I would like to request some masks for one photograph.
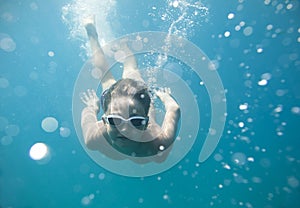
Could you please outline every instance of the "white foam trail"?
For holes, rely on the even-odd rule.
[[[155,65],[159,68],[167,62],[167,56],[169,49],[171,45],[170,38],[171,35],[176,35],[180,37],[187,38],[188,34],[193,32],[195,26],[200,24],[202,18],[208,14],[208,8],[202,5],[200,1],[193,3],[189,3],[188,0],[168,0],[167,2],[168,6],[161,16],[164,17],[161,19],[169,24],[168,30],[168,34],[165,40],[164,54],[160,55]]]
[[[69,27],[70,33],[70,39],[78,39],[84,43],[86,42],[87,36],[86,32],[82,23],[85,18],[95,15],[96,27],[99,34],[100,39],[99,40],[101,44],[103,44],[115,38],[111,26],[112,22],[107,19],[114,19],[112,18],[115,14],[115,10],[116,0],[73,0],[73,2],[63,6],[62,11],[62,19],[65,24]],[[81,46],[86,49],[85,43]]]

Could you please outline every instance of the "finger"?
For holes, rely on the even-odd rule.
[[[81,101],[85,104],[87,104],[87,101],[82,97],[80,97]]]
[[[96,94],[95,90],[92,90],[92,93],[93,97],[98,98],[97,94]]]
[[[86,95],[88,94],[84,92],[82,98],[86,101],[90,100],[89,99],[88,95]]]
[[[92,91],[93,90],[89,89],[87,91],[89,97],[92,98],[93,96]]]

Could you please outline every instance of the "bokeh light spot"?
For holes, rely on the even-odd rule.
[[[8,37],[1,39],[0,42],[0,48],[5,51],[8,52],[13,52],[16,48],[16,44],[12,38]]]
[[[7,88],[9,85],[9,81],[5,78],[1,77],[0,80],[0,88]]]
[[[5,127],[5,131],[8,136],[17,136],[19,134],[20,130],[19,126],[12,124],[10,125],[8,125]]]
[[[60,135],[65,138],[69,137],[71,133],[70,129],[66,127],[60,127]]]
[[[246,36],[248,36],[252,35],[253,31],[253,28],[249,26],[247,27],[243,30],[243,34]]]
[[[33,145],[30,149],[29,153],[30,157],[34,160],[41,160],[45,158],[46,158],[47,155],[49,150],[48,149],[47,145],[43,143],[37,143]]]
[[[235,14],[233,13],[229,13],[227,17],[229,20],[233,19],[235,16]]]
[[[54,132],[58,127],[58,122],[55,118],[51,117],[47,117],[44,119],[43,120],[41,124],[42,129],[45,131],[51,133],[49,132]]]
[[[49,51],[48,54],[49,57],[52,57],[56,54],[52,51]]]
[[[13,142],[13,138],[10,136],[6,136],[8,135],[4,136],[1,138],[1,144],[5,146],[8,145],[9,145]]]

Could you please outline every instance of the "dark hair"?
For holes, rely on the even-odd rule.
[[[108,89],[103,95],[103,105],[102,107],[105,113],[108,109],[108,107],[113,97],[119,97],[123,96],[132,97],[133,100],[137,101],[142,105],[144,109],[146,114],[148,114],[151,100],[147,86],[144,82],[138,81],[132,79],[126,78],[127,79],[123,79],[119,80]]]

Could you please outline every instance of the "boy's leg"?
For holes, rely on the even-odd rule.
[[[106,74],[105,73],[108,69],[108,64],[105,57],[104,53],[98,41],[98,36],[94,23],[94,19],[90,19],[86,20],[85,25],[85,26],[90,43],[91,48],[92,52],[94,66],[101,70],[102,74],[106,75],[103,77],[101,82],[103,91],[107,89],[116,82],[114,78],[110,72],[108,71]]]
[[[122,78],[130,78],[135,80],[144,82],[144,81],[139,71],[135,57],[131,50],[129,48],[127,44],[127,40],[121,40],[120,46],[120,50],[122,50],[126,55],[127,56],[124,61],[123,64],[124,67],[123,72]]]

